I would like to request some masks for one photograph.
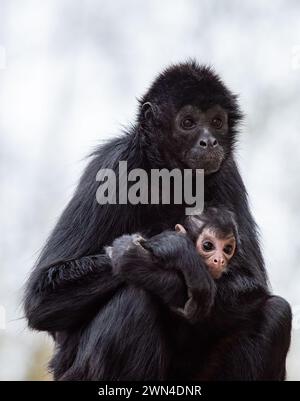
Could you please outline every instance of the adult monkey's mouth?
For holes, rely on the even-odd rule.
[[[190,149],[183,154],[183,161],[186,167],[185,168],[197,169],[201,169],[205,170],[205,174],[209,174],[210,172],[214,172],[218,171],[225,157],[225,153],[222,147],[218,146],[220,147],[214,149],[214,148],[207,150],[203,150],[198,148]]]
[[[203,169],[205,174],[209,174],[215,172],[219,170],[224,159],[223,153],[219,152],[217,153],[213,151],[209,153],[196,158],[190,158],[187,162],[188,167],[194,169]]]

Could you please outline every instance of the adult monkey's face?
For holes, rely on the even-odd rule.
[[[177,151],[177,157],[188,167],[194,169],[204,169],[206,175],[218,171],[225,156],[227,149],[226,145],[228,129],[228,113],[219,105],[214,105],[206,110],[201,110],[198,106],[186,105],[181,108],[175,116],[172,131],[172,135]]]
[[[226,158],[230,156],[235,142],[236,126],[242,116],[236,101],[236,96],[227,89],[220,79],[211,69],[204,66],[200,66],[194,62],[190,62],[171,67],[161,74],[154,82],[152,86],[141,102],[141,113],[140,120],[151,138],[151,143],[157,147],[165,160],[168,167],[177,167],[197,169],[203,169],[206,175],[217,172]]]

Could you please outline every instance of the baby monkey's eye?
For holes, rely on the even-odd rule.
[[[231,254],[233,249],[233,246],[231,245],[226,245],[223,250],[226,254]]]
[[[214,249],[214,247],[213,243],[209,241],[204,241],[206,242],[203,242],[202,246],[204,251],[210,251]]]

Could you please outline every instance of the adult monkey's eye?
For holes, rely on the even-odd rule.
[[[202,247],[204,251],[210,251],[214,249],[214,247],[213,243],[209,241],[205,241],[204,243],[203,241]]]
[[[229,255],[231,254],[233,249],[232,245],[228,245],[226,246],[225,246],[223,250],[224,252],[225,253]]]
[[[223,122],[222,118],[218,117],[214,117],[211,122],[212,126],[217,129],[218,129],[222,128],[223,124]]]
[[[183,129],[190,129],[194,127],[195,126],[195,122],[191,117],[187,117],[182,120],[181,125]]]

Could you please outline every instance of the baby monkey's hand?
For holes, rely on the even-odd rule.
[[[146,240],[139,234],[134,234],[132,235],[124,235],[116,239],[111,246],[106,247],[106,251],[107,255],[111,258],[113,268],[113,272],[116,274],[120,273],[121,270],[128,257],[132,258],[133,256],[138,257],[139,254],[145,254],[146,250],[144,249],[142,245]]]

